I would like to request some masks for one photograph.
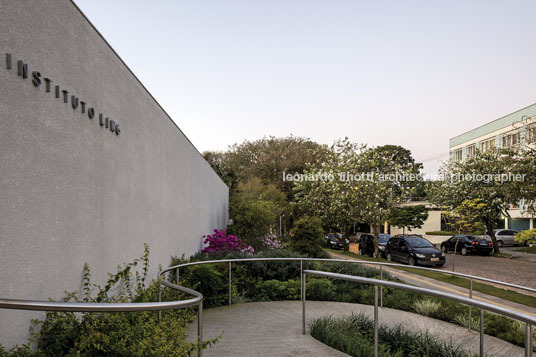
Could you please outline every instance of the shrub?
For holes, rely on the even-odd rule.
[[[320,301],[331,301],[335,300],[336,296],[335,286],[331,280],[323,279],[307,279],[306,284],[307,284],[306,289],[307,299],[315,300]]]
[[[353,356],[374,356],[374,329],[373,320],[363,314],[352,315],[352,316],[338,319],[331,317],[327,317],[314,320],[311,325],[311,335],[320,341],[340,351]],[[444,357],[471,357],[469,353],[463,350],[457,345],[443,342],[426,333],[415,333],[404,330],[401,326],[390,328],[379,326],[379,356],[413,356]]]
[[[521,243],[532,244],[536,243],[536,228],[534,229],[526,230],[516,233],[515,237],[515,241]]]
[[[158,313],[153,311],[105,313],[81,313],[47,312],[44,320],[33,320],[34,327],[30,328],[33,342],[36,342],[36,351],[32,352],[25,346],[7,351],[1,347],[0,355],[23,356],[60,356],[64,355],[75,356],[81,355],[94,356],[185,356],[197,349],[197,345],[188,343],[185,339],[188,325],[194,318],[191,310],[180,309],[176,310],[163,311],[160,323],[158,323]],[[86,302],[140,302],[157,301],[160,287],[156,280],[146,286],[146,276],[148,269],[149,248],[146,244],[144,256],[120,267],[116,274],[110,274],[105,286],[101,287],[90,283],[90,270],[88,264],[84,266],[82,299]],[[177,292],[166,289],[163,295],[163,300],[172,298],[177,300]],[[77,292],[67,293],[63,301],[80,301]],[[203,348],[215,343],[217,339],[210,339],[203,344]],[[133,274],[134,267],[141,264],[142,273]],[[92,296],[92,290],[96,290],[96,295]]]
[[[324,252],[322,248],[323,244],[323,236],[324,232],[322,228],[321,220],[319,218],[315,217],[304,216],[297,221],[292,231],[293,236],[290,240],[290,245],[292,249],[301,254],[304,254],[311,257],[322,257]]]
[[[200,252],[211,254],[218,252],[239,252],[248,253],[252,254],[254,251],[252,247],[244,243],[237,237],[233,235],[226,235],[226,230],[221,230],[215,229],[213,235],[208,235],[203,238],[205,238],[204,243],[209,245]]]
[[[273,234],[268,234],[266,235],[260,239],[261,241],[262,246],[271,249],[281,249],[284,247],[283,246],[282,242],[278,240],[277,236]]]
[[[416,301],[415,301],[413,305],[414,311],[419,314],[422,315],[426,316],[430,316],[435,313],[440,309],[441,305],[439,302],[430,300],[431,299],[420,299]]]

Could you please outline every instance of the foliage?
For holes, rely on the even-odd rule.
[[[527,188],[529,181],[521,182],[500,179],[501,175],[506,178],[510,174],[525,174],[532,169],[525,159],[524,153],[516,150],[489,150],[484,152],[479,151],[472,157],[460,162],[451,160],[440,169],[440,173],[445,179],[435,181],[431,186],[429,194],[430,201],[441,207],[448,207],[449,211],[459,206],[465,201],[480,200],[481,208],[476,210],[478,221],[484,225],[493,242],[495,254],[500,252],[493,230],[495,223],[504,216],[509,217],[509,207],[524,198],[533,200],[535,196],[528,196],[532,191]],[[488,175],[486,180],[483,175]],[[481,179],[477,179],[479,174]]]
[[[323,254],[323,238],[324,232],[319,218],[315,217],[304,216],[296,222],[292,232],[290,243],[290,247],[297,252],[312,257],[321,257]]]
[[[403,233],[405,233],[405,228],[408,228],[411,232],[411,229],[416,228],[421,228],[425,221],[428,217],[427,209],[425,205],[417,205],[413,206],[409,206],[395,207],[391,208],[389,213],[388,220],[390,224],[403,229]]]
[[[320,341],[340,351],[353,356],[374,356],[374,321],[363,314],[358,314],[342,318],[326,317],[314,320],[311,325],[311,335]],[[401,326],[390,328],[381,325],[378,332],[379,342],[379,356],[404,356],[455,357],[468,357],[472,354],[462,350],[460,346],[444,342],[426,333],[415,333],[404,330]]]
[[[180,309],[163,312],[161,320],[159,324],[157,311],[103,313],[85,313],[79,314],[59,312],[47,312],[44,320],[33,320],[34,325],[31,329],[32,341],[36,343],[36,352],[30,352],[27,346],[10,351],[0,348],[0,355],[23,356],[77,356],[81,355],[102,356],[188,356],[197,349],[197,345],[186,342],[187,324],[193,320],[193,313],[189,310]],[[116,274],[110,274],[104,287],[90,283],[91,276],[89,266],[84,264],[82,302],[140,302],[157,301],[160,288],[159,283],[155,281],[146,286],[146,279],[149,263],[149,249],[146,244],[144,255],[130,263],[119,266]],[[67,293],[64,301],[80,301],[77,292]],[[177,293],[166,290],[162,299],[177,299]],[[217,339],[211,339],[202,344],[203,349],[214,343]],[[134,267],[141,265],[141,273],[133,273]],[[91,294],[95,290],[96,294]]]
[[[209,245],[200,252],[211,254],[218,252],[237,252],[235,251],[241,252],[248,253],[252,254],[254,251],[252,247],[243,243],[240,239],[235,236],[231,235],[226,235],[226,230],[221,230],[215,229],[213,235],[204,236],[204,243]]]
[[[536,228],[532,228],[534,229],[526,230],[517,233],[515,236],[515,241],[522,243],[531,244],[535,244],[536,242]]]
[[[264,247],[271,249],[282,249],[283,247],[283,243],[277,239],[277,236],[273,234],[268,234],[261,238],[261,242]]]
[[[330,147],[325,146],[319,149],[319,160],[315,163],[307,166],[305,173],[311,176],[332,175],[333,179],[296,182],[296,196],[300,209],[308,213],[320,217],[325,225],[342,232],[348,237],[351,228],[357,224],[364,222],[370,225],[375,233],[375,246],[377,255],[377,237],[381,225],[387,220],[390,210],[397,204],[410,198],[412,191],[415,187],[415,182],[409,179],[412,174],[415,181],[419,176],[419,171],[422,165],[415,162],[411,155],[410,151],[398,146],[387,145],[374,148],[369,148],[350,142],[347,138],[336,142]]]
[[[435,301],[428,299],[418,299],[413,305],[414,311],[419,314],[425,316],[430,316],[436,313],[441,308],[441,304],[437,301]]]
[[[425,232],[426,235],[431,235],[448,236],[452,236],[457,234],[457,232],[451,231],[431,231],[429,232]]]
[[[256,250],[263,249],[262,238],[268,234],[277,223],[278,217],[286,212],[288,205],[285,194],[281,192],[273,185],[264,185],[259,178],[251,178],[250,180],[239,184],[230,201],[230,213],[233,223],[229,228],[229,232],[240,237],[244,240]]]

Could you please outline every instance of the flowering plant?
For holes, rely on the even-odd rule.
[[[215,229],[214,234],[210,235],[204,236],[204,243],[209,245],[200,252],[209,254],[224,251],[235,252],[239,252],[253,254],[255,250],[250,246],[244,243],[237,237],[233,235],[226,235],[226,229],[221,230]]]
[[[282,242],[278,240],[276,235],[272,234],[268,234],[261,238],[262,245],[271,249],[281,249],[284,247],[283,246]]]

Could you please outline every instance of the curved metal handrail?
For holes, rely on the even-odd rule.
[[[338,262],[371,265],[375,265],[410,269],[415,269],[436,272],[444,274],[466,278],[514,288],[534,293],[536,293],[536,289],[520,285],[505,282],[482,277],[466,274],[431,268],[416,266],[411,266],[393,263],[355,260],[321,258],[241,258],[239,259],[233,259],[211,260],[186,263],[169,267],[162,271],[161,274],[167,272],[189,266],[204,264],[220,263],[239,262],[262,261],[313,261]]]
[[[232,275],[232,262],[278,261],[299,261],[302,296],[305,310],[305,276],[308,274],[372,284],[375,285],[375,301],[377,310],[377,286],[389,286],[452,299],[467,304],[470,308],[473,306],[481,308],[481,321],[483,317],[483,310],[489,310],[527,323],[526,336],[532,336],[532,325],[536,324],[536,319],[528,314],[518,313],[512,310],[472,299],[472,281],[477,280],[515,288],[536,293],[536,289],[524,286],[471,275],[435,269],[391,263],[352,260],[319,258],[277,258],[251,258],[229,259],[200,261],[180,264],[169,267],[158,273],[158,280],[161,285],[195,296],[189,299],[167,302],[119,303],[62,302],[12,299],[0,299],[0,308],[13,309],[47,311],[82,312],[110,312],[133,311],[145,311],[158,310],[160,318],[160,310],[177,309],[198,306],[198,340],[200,348],[203,341],[203,321],[202,314],[204,297],[200,292],[178,285],[180,268],[197,265],[206,264],[229,263],[229,305],[231,305],[232,293],[231,289]],[[437,272],[470,279],[470,289],[469,298],[454,294],[440,292],[428,289],[382,280],[373,279],[341,274],[308,270],[303,271],[303,263],[308,261],[323,262],[334,262],[371,265],[378,265],[380,269],[380,278],[382,279],[382,266],[399,267]],[[176,285],[163,278],[164,274],[176,270]],[[481,334],[483,334],[483,327],[481,322]],[[202,348],[198,352],[202,357]],[[481,350],[483,345],[481,339]]]
[[[374,303],[374,344],[375,356],[378,356],[378,286],[395,288],[444,298],[471,306],[480,309],[480,355],[484,356],[484,310],[492,312],[524,322],[526,324],[525,331],[525,356],[530,357],[532,354],[532,326],[536,324],[536,318],[527,314],[518,312],[489,303],[476,300],[455,294],[437,291],[420,287],[389,281],[361,277],[344,274],[335,273],[311,270],[304,270],[302,278],[302,332],[305,333],[306,293],[306,275],[313,275],[328,278],[368,284],[374,285],[375,294]]]

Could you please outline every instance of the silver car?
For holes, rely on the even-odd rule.
[[[501,247],[504,245],[520,245],[524,243],[515,242],[515,235],[520,231],[509,229],[496,229],[494,231],[498,246]]]

